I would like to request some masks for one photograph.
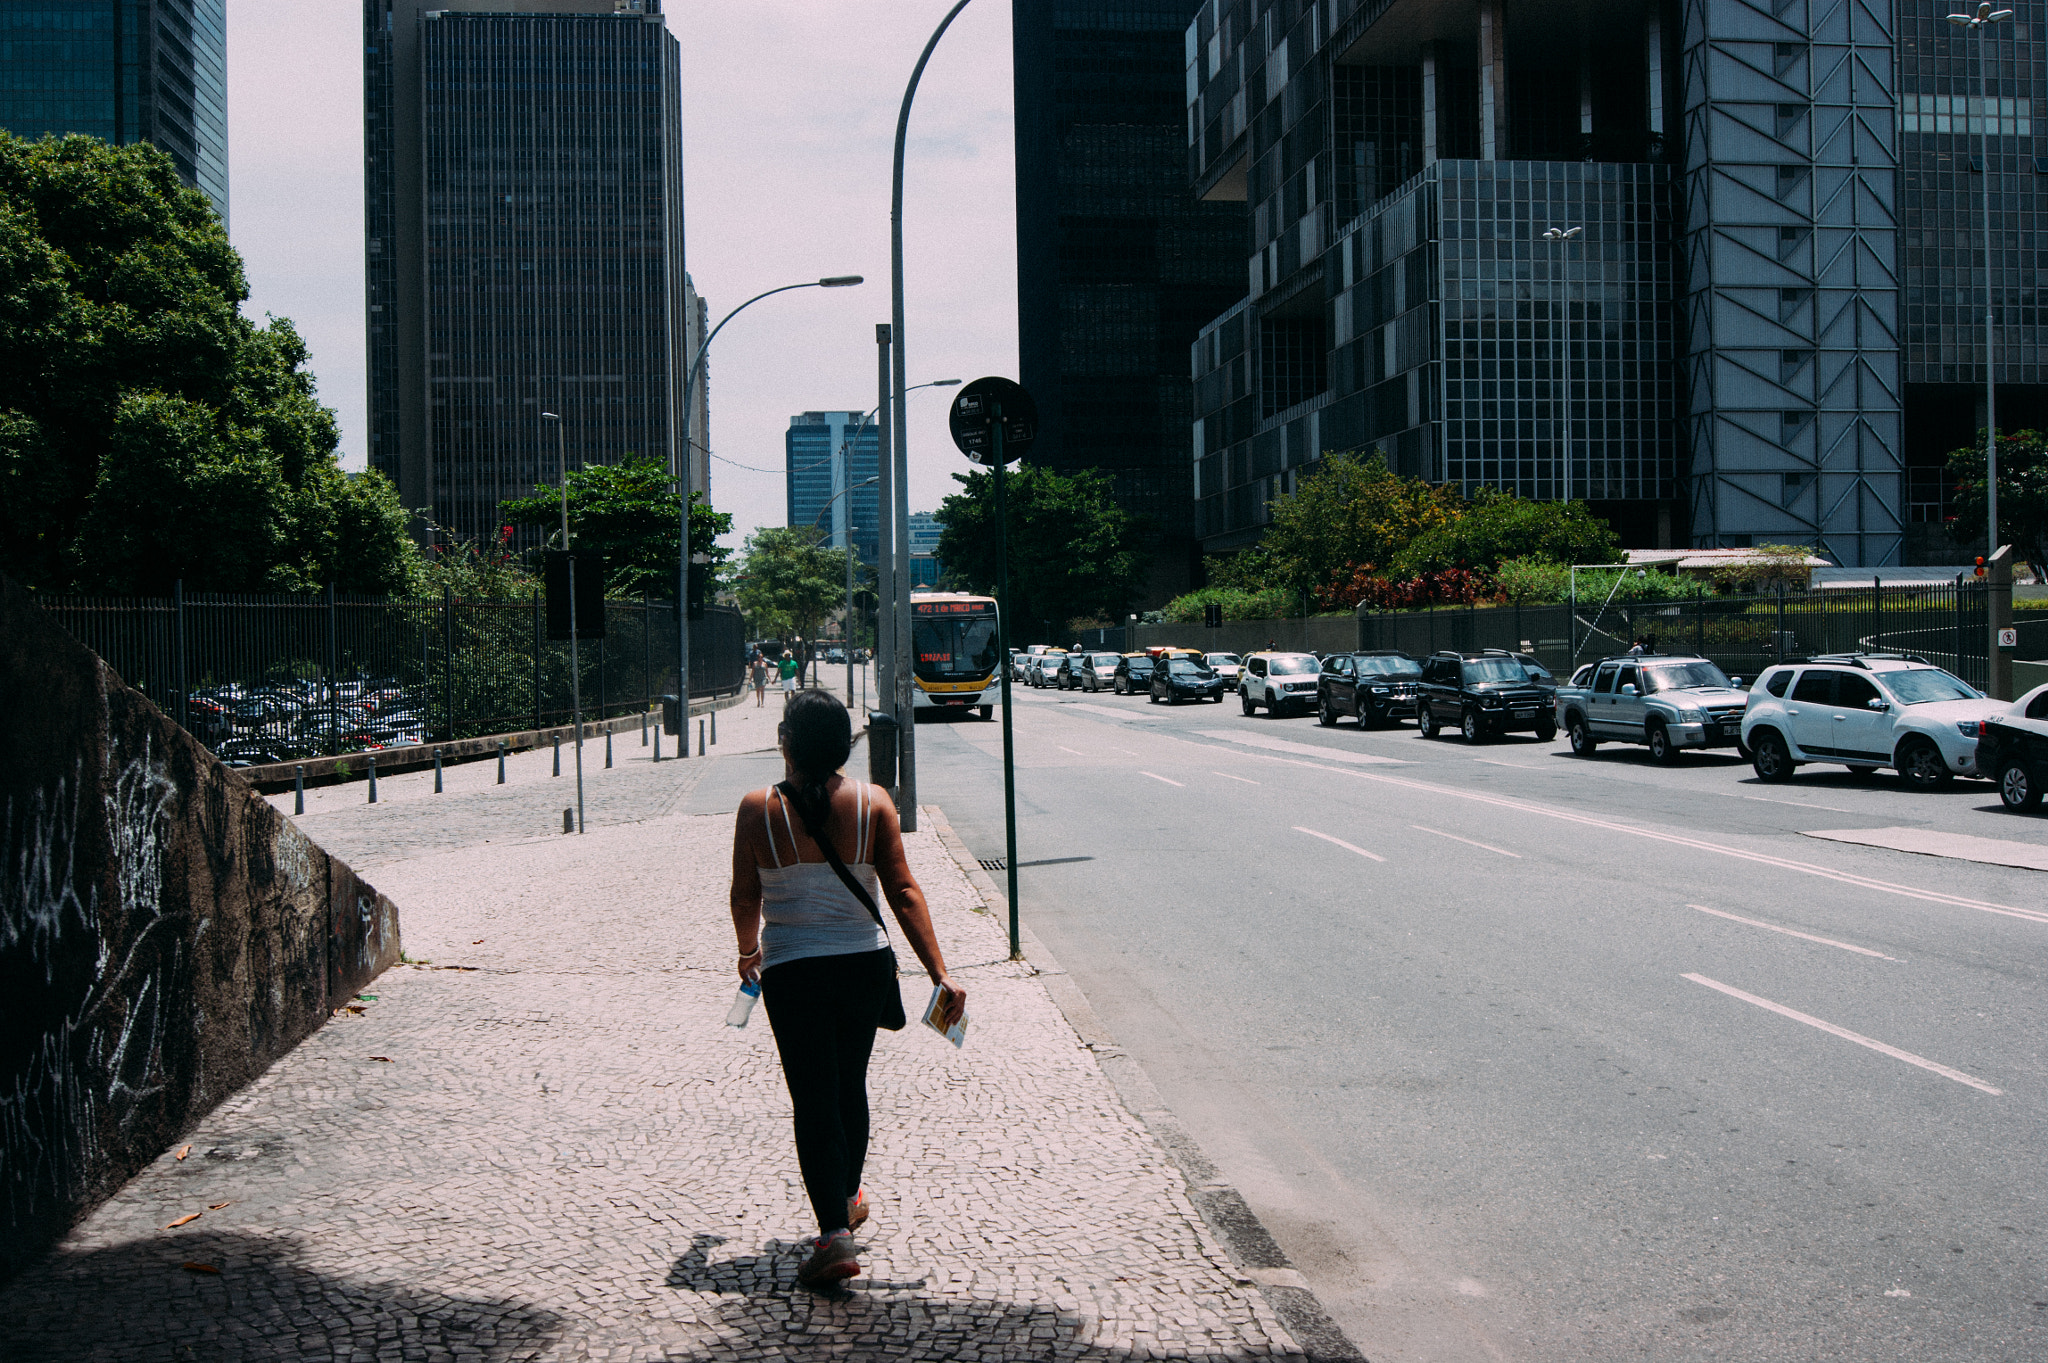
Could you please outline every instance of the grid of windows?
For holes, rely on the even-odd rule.
[[[810,412],[793,416],[786,434],[786,484],[789,526],[819,528],[831,547],[843,547],[849,534],[863,562],[874,563],[878,555],[879,484],[873,481],[879,472],[879,429],[872,420],[863,424],[863,414],[845,411]]]

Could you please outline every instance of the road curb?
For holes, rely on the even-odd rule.
[[[1243,1282],[1257,1286],[1310,1363],[1366,1363],[1365,1355],[1347,1337],[1240,1193],[1221,1179],[1220,1171],[1169,1109],[1141,1067],[1118,1044],[1074,980],[1028,926],[1019,923],[1019,942],[1024,957],[1083,1044],[1092,1052],[1126,1107],[1146,1126],[1182,1172],[1193,1203],[1226,1248]],[[1007,898],[957,835],[939,806],[919,805],[924,816],[992,915],[1007,913]]]

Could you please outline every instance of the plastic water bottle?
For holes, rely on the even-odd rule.
[[[742,981],[726,1019],[727,1025],[737,1028],[743,1028],[747,1025],[751,1011],[761,992],[759,980]]]

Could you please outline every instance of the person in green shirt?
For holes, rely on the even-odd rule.
[[[781,687],[785,694],[785,701],[799,689],[799,666],[790,650],[785,650],[777,664]]]

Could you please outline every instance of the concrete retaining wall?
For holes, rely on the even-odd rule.
[[[13,1275],[208,1112],[321,1024],[330,1011],[399,957],[397,908],[342,863],[330,857],[46,615],[16,584],[0,578],[0,1016],[0,1279]]]

